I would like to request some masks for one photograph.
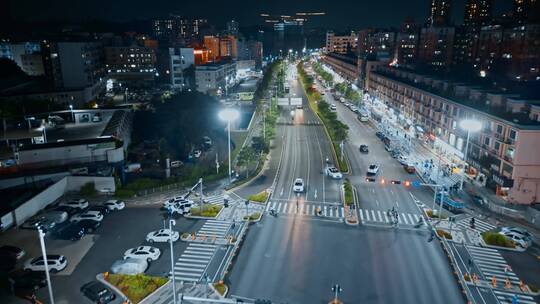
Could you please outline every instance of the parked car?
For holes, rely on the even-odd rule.
[[[209,147],[212,146],[212,141],[210,137],[206,136],[203,137],[203,142],[205,146]]]
[[[123,201],[119,200],[109,200],[104,203],[103,202],[103,206],[107,207],[110,211],[114,211],[121,210],[125,208],[125,204]]]
[[[176,161],[171,161],[170,166],[173,168],[178,168],[182,166],[183,164],[183,162],[179,160],[174,160]]]
[[[379,139],[383,139],[385,137],[383,132],[379,131],[378,130],[375,134],[377,138],[378,137]]]
[[[56,210],[51,210],[42,214],[42,218],[55,222],[55,224],[60,224],[66,221],[69,217],[68,213],[64,211]]]
[[[144,273],[148,267],[148,262],[144,259],[137,259],[127,258],[129,259],[115,261],[111,267],[111,271],[114,273],[123,274],[133,275],[137,274]]]
[[[304,183],[303,179],[299,178],[298,178],[294,181],[293,190],[295,192],[304,192]]]
[[[95,211],[99,212],[104,216],[110,213],[111,211],[108,207],[101,205],[91,205],[87,210],[86,212],[91,211]]]
[[[26,229],[36,229],[39,227],[41,227],[47,231],[52,230],[56,225],[57,224],[53,221],[46,219],[45,219],[38,216],[37,217],[33,217],[28,220],[21,225],[21,228]]]
[[[85,229],[75,223],[69,223],[65,224],[61,225],[63,226],[57,228],[53,233],[52,236],[57,239],[76,241],[81,239],[85,234]]]
[[[72,207],[68,206],[59,206],[52,210],[60,212],[66,212],[68,216],[69,217],[82,212],[82,209]]]
[[[330,178],[337,179],[342,179],[343,175],[342,174],[337,168],[333,167],[327,167],[326,171],[326,175],[330,177]]]
[[[518,227],[502,227],[501,230],[502,233],[514,233],[522,236],[529,239],[532,239],[532,234],[529,233],[526,229]]]
[[[149,233],[146,237],[146,241],[151,243],[154,242],[169,242],[169,241],[172,236],[172,241],[174,242],[178,240],[179,238],[179,233],[176,231],[172,231],[168,229],[159,229],[161,230],[154,231]]]
[[[77,200],[72,200],[65,202],[60,203],[59,206],[66,206],[74,208],[83,209],[84,209],[88,208],[89,204],[87,200],[83,199],[75,199]]]
[[[47,283],[45,272],[24,270],[20,269],[9,273],[8,280],[10,284],[11,289],[16,296],[22,297],[29,296],[33,294],[41,288],[45,287]]]
[[[379,169],[379,165],[375,164],[371,164],[368,168],[367,173],[369,175],[376,175],[378,173]]]
[[[71,218],[70,221],[75,222],[82,220],[87,220],[102,221],[104,217],[102,213],[98,211],[86,211],[86,212],[79,214],[76,215]]]
[[[47,264],[50,272],[54,273],[64,270],[67,265],[67,259],[62,255],[47,255],[46,259],[42,256],[34,258],[27,261],[24,266],[24,270],[39,271],[45,271],[45,260],[47,260]]]
[[[102,283],[97,281],[93,281],[83,285],[80,289],[81,293],[93,302],[96,303],[103,304],[108,303],[114,300],[116,296],[113,292]]]
[[[142,171],[142,168],[140,163],[131,163],[126,166],[125,165],[124,171],[128,173],[137,173]]]
[[[194,157],[196,158],[200,158],[202,154],[202,151],[200,150],[195,150],[193,153]]]
[[[520,234],[512,232],[502,232],[498,232],[503,235],[507,238],[511,240],[518,245],[523,248],[528,248],[531,244],[532,243],[530,239]]]
[[[333,112],[336,112],[337,110],[337,108],[335,104],[333,104],[330,106],[330,110]]]
[[[158,248],[150,246],[141,246],[133,248],[127,250],[124,254],[124,259],[132,258],[135,259],[144,259],[148,261],[146,262],[149,262],[157,260],[160,256],[161,252]]]
[[[403,165],[406,165],[408,162],[408,157],[405,155],[399,155],[397,158],[398,162]]]
[[[86,231],[84,232],[93,233],[100,227],[101,224],[101,221],[99,221],[84,219],[86,220],[80,220],[73,224],[75,224],[80,227],[84,229]]]
[[[487,204],[487,200],[483,197],[478,195],[472,195],[472,198],[474,202],[482,206],[482,205]]]
[[[404,169],[407,173],[412,174],[414,174],[416,171],[415,166],[412,164],[406,164],[405,166],[404,164]]]
[[[359,151],[362,153],[368,153],[369,151],[369,149],[367,145],[363,144],[361,146],[360,144]]]
[[[0,247],[0,259],[3,259],[7,257],[12,258],[16,260],[20,260],[26,253],[24,250],[18,247],[8,245],[4,245]]]

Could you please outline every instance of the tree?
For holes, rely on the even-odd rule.
[[[249,173],[249,165],[255,160],[257,160],[257,153],[253,148],[249,146],[245,146],[245,147],[241,149],[238,155],[237,161],[237,165],[244,168],[246,171],[246,178],[248,177]]]

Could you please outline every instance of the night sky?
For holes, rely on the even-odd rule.
[[[360,28],[371,26],[381,27],[396,26],[407,16],[413,17],[415,21],[420,23],[425,21],[428,11],[428,0],[302,0],[223,0],[219,1],[211,0],[204,1],[168,0],[55,0],[48,1],[43,0],[6,0],[11,2],[12,18],[22,20],[66,19],[70,20],[101,19],[121,22],[136,19],[149,19],[159,16],[165,16],[171,12],[187,16],[199,16],[208,18],[210,22],[221,28],[226,21],[235,18],[244,26],[260,24],[262,19],[258,15],[262,12],[268,12],[272,14],[292,14],[298,11],[324,11],[328,14],[323,17],[315,17],[309,22],[309,26],[318,26],[337,29]],[[462,20],[465,0],[454,0],[453,20],[459,24]],[[505,11],[511,7],[511,0],[495,0],[495,14]]]

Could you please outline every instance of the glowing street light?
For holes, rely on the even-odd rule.
[[[460,183],[460,190],[464,189],[463,188],[464,179],[465,171],[465,164],[468,152],[469,141],[471,132],[477,132],[481,130],[482,126],[481,122],[477,120],[471,119],[467,119],[460,121],[459,125],[463,129],[467,131],[467,136],[466,143],[463,160],[464,160],[464,165]]]
[[[228,136],[228,166],[229,180],[229,184],[231,181],[231,137],[230,133],[231,127],[231,122],[237,120],[239,117],[239,112],[234,109],[228,108],[219,112],[219,115],[218,113],[220,119],[227,122]]]

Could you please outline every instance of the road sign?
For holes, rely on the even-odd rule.
[[[411,185],[414,187],[418,187],[422,184],[418,181],[412,181]]]

